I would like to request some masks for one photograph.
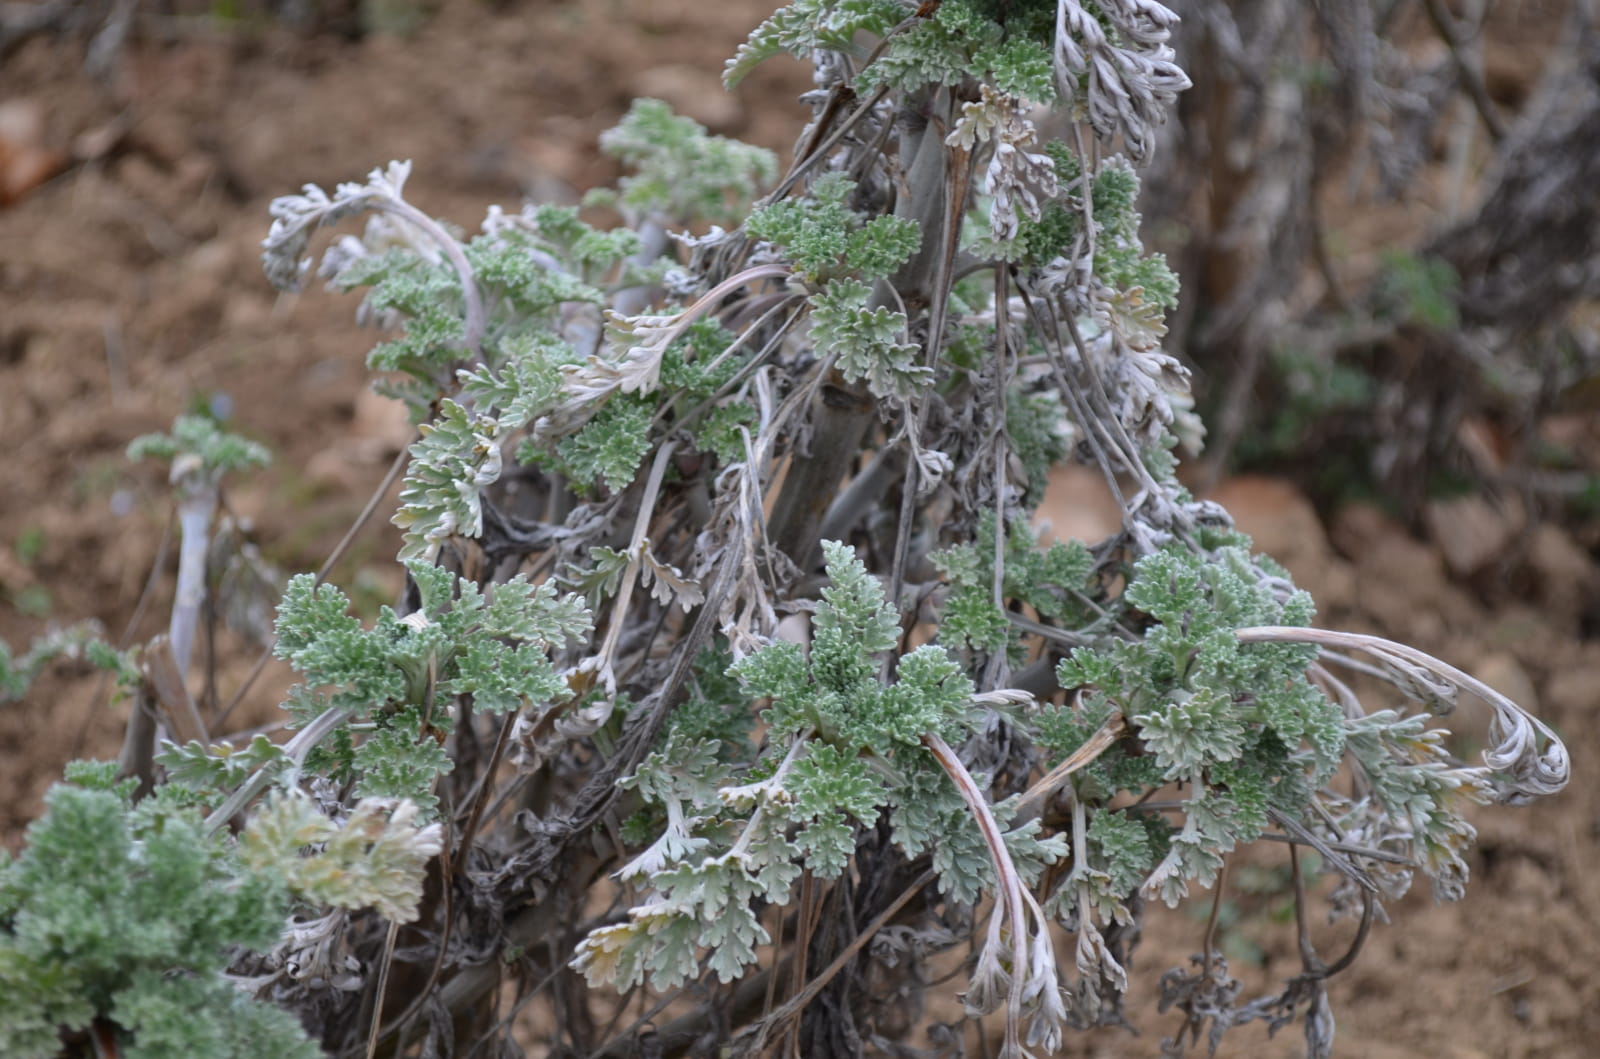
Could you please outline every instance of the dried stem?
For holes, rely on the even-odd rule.
[[[1425,696],[1436,712],[1447,713],[1454,705],[1454,688],[1469,691],[1489,704],[1495,715],[1489,733],[1494,745],[1482,753],[1485,765],[1500,787],[1499,800],[1513,804],[1560,791],[1570,779],[1570,760],[1565,746],[1553,730],[1506,697],[1474,677],[1422,651],[1376,636],[1304,627],[1253,627],[1237,629],[1234,636],[1242,643],[1307,643],[1319,646],[1360,650],[1377,658],[1389,668],[1389,679],[1414,696]]]

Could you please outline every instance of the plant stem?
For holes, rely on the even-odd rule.
[[[179,675],[187,677],[195,634],[206,593],[206,561],[209,548],[209,527],[216,503],[215,485],[199,482],[179,482],[181,498],[178,507],[180,542],[177,587],[169,625],[169,639]]]
[[[348,714],[341,707],[330,707],[297,733],[282,749],[296,771],[301,767],[307,754],[340,724]],[[276,774],[276,770],[270,766],[263,766],[255,771],[219,808],[206,818],[205,827],[207,833],[214,833],[225,825],[269,785]]]
[[[848,384],[836,374],[823,382],[812,406],[812,428],[810,453],[792,457],[768,525],[769,539],[805,573],[815,568],[821,556],[819,529],[840,481],[856,458],[871,421],[875,402],[865,388]]]
[[[1022,884],[1004,842],[1003,835],[983,792],[953,749],[936,732],[923,735],[921,741],[949,776],[967,805],[985,840],[996,872],[996,907],[992,914],[1010,919],[1012,961],[1006,1019],[1007,1046],[1016,1050],[1019,1037],[1017,1026],[1019,1020],[1028,965],[1027,939],[1029,932]]]
[[[481,293],[477,285],[476,276],[460,243],[433,218],[402,199],[374,196],[371,201],[373,208],[392,213],[426,232],[444,254],[456,272],[461,284],[464,308],[464,345],[474,357],[480,355],[487,324],[487,316]]]

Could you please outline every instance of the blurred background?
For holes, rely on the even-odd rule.
[[[1568,792],[1532,810],[1483,810],[1467,899],[1447,907],[1414,893],[1333,986],[1339,1054],[1382,1057],[1580,1056],[1600,1037],[1600,739],[1588,722],[1600,703],[1600,33],[1593,0],[1168,0],[1186,19],[1174,42],[1193,82],[1145,177],[1144,231],[1185,282],[1166,348],[1190,364],[1209,436],[1186,470],[1318,598],[1320,624],[1390,635],[1458,664],[1539,713],[1568,739],[1578,775]],[[159,469],[126,462],[127,441],[202,409],[274,450],[271,470],[238,478],[226,492],[229,583],[210,627],[206,694],[226,703],[256,660],[282,574],[319,566],[410,435],[403,411],[365,391],[364,356],[376,337],[354,325],[354,301],[320,290],[277,295],[257,264],[271,198],[309,182],[329,186],[399,157],[416,161],[407,196],[430,213],[472,230],[489,203],[568,202],[618,174],[595,144],[637,95],[660,98],[712,129],[788,154],[808,113],[794,101],[811,81],[799,62],[768,63],[730,95],[720,87],[721,64],[773,6],[762,0],[215,0],[0,1],[0,636],[19,651],[54,626],[93,617],[117,643],[159,632],[172,591],[171,501]],[[0,844],[13,851],[67,759],[115,756],[127,714],[100,675],[66,666],[50,670],[22,702],[0,703]],[[1234,971],[1253,992],[1295,969],[1287,878],[1268,869],[1237,874],[1221,920]],[[1068,1042],[1068,1055],[1154,1055],[1170,1026],[1154,1015],[1155,977],[1193,952],[1203,924],[1152,915],[1133,973],[1140,1038],[1106,1032]],[[380,518],[331,574],[369,614],[397,593],[396,535]],[[1093,537],[1110,518],[1088,475],[1064,469],[1041,514],[1060,533]],[[287,677],[270,669],[238,706],[241,724],[269,724]],[[1218,1054],[1294,1056],[1298,1043],[1240,1031]],[[1464,703],[1457,752],[1476,752],[1487,711]]]

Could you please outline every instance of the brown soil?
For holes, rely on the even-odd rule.
[[[131,46],[109,88],[83,77],[81,44],[36,39],[5,63],[0,134],[35,122],[31,157],[62,171],[0,213],[0,602],[0,637],[20,648],[51,624],[92,616],[129,643],[159,632],[170,591],[170,561],[159,570],[148,608],[137,607],[169,513],[160,471],[126,464],[126,442],[196,403],[231,404],[235,428],[272,446],[275,468],[229,494],[230,505],[284,570],[314,569],[357,514],[407,435],[383,405],[361,397],[370,336],[353,326],[351,301],[317,291],[293,298],[273,294],[256,264],[270,198],[309,181],[331,186],[396,157],[417,160],[409,190],[423,208],[472,228],[488,202],[514,203],[525,193],[564,199],[615,174],[592,144],[638,94],[660,95],[721,131],[784,151],[799,129],[794,97],[809,85],[798,64],[777,64],[753,76],[730,101],[712,90],[721,62],[770,6],[764,0],[450,4],[411,38],[299,39],[274,29],[186,30],[169,43]],[[1341,1056],[1588,1056],[1600,1034],[1600,806],[1589,783],[1600,740],[1586,722],[1600,697],[1600,643],[1584,640],[1581,618],[1599,583],[1588,552],[1557,527],[1525,527],[1489,508],[1437,511],[1435,541],[1417,541],[1372,508],[1346,509],[1327,528],[1299,495],[1280,483],[1251,479],[1226,486],[1244,525],[1318,595],[1326,624],[1384,633],[1442,655],[1530,703],[1568,738],[1579,776],[1565,794],[1533,810],[1483,809],[1466,900],[1438,907],[1421,886],[1375,931],[1360,962],[1331,985]],[[93,674],[54,669],[22,703],[0,706],[0,842],[13,850],[66,759],[115,756],[126,715]],[[1264,989],[1297,969],[1280,887],[1229,899],[1251,924],[1226,931],[1247,991]],[[1152,1012],[1155,977],[1196,949],[1203,923],[1157,915],[1136,958],[1130,1012]],[[394,536],[380,518],[333,575],[356,595],[391,596]],[[1141,1037],[1104,1033],[1070,1041],[1066,1055],[1153,1056],[1174,1022],[1147,1016]],[[221,632],[215,683],[225,700],[257,658],[256,646]],[[1296,1055],[1296,1029],[1271,1042],[1255,1027],[1227,1037],[1219,1055]],[[270,720],[285,676],[270,669],[237,715],[254,724]],[[1474,566],[1485,538],[1524,558]],[[1350,926],[1313,927],[1328,953],[1338,953]],[[1465,705],[1460,726],[1481,741],[1485,712]]]

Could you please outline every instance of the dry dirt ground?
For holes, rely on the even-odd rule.
[[[351,302],[319,291],[288,299],[273,294],[256,265],[270,197],[311,181],[330,186],[395,157],[417,160],[410,191],[422,208],[472,228],[489,202],[515,203],[524,193],[559,199],[615,175],[592,144],[638,94],[660,95],[721,131],[785,151],[797,131],[805,72],[791,63],[757,73],[730,99],[715,86],[721,62],[768,8],[761,0],[575,0],[569,3],[451,3],[411,37],[299,38],[273,28],[167,23],[168,42],[130,46],[109,85],[84,77],[82,43],[33,40],[0,69],[0,161],[23,175],[0,192],[0,258],[0,636],[20,648],[49,625],[91,616],[128,643],[158,631],[171,587],[167,562],[142,613],[138,605],[169,514],[160,472],[124,461],[126,442],[196,403],[231,409],[233,427],[272,446],[275,467],[228,496],[282,569],[314,569],[349,524],[407,436],[382,403],[363,396],[363,356],[373,337],[353,327]],[[1393,925],[1377,927],[1360,962],[1332,984],[1340,1056],[1468,1058],[1594,1055],[1600,1037],[1600,813],[1594,784],[1600,741],[1588,720],[1600,701],[1600,642],[1585,638],[1583,616],[1599,591],[1591,541],[1552,526],[1522,526],[1475,500],[1436,510],[1430,539],[1413,537],[1373,507],[1350,507],[1323,519],[1287,484],[1237,478],[1223,487],[1245,526],[1319,596],[1325,624],[1384,633],[1442,655],[1532,706],[1566,736],[1577,764],[1571,789],[1537,809],[1483,809],[1467,898],[1441,907],[1420,891],[1392,910]],[[115,754],[125,716],[93,674],[52,671],[22,703],[0,705],[0,842],[12,849],[66,759]],[[1240,883],[1223,911],[1224,937],[1248,992],[1265,988],[1296,969],[1281,876],[1266,870]],[[1195,949],[1203,924],[1181,916],[1153,917],[1132,972],[1141,1036],[1107,1032],[1068,1042],[1067,1056],[1152,1056],[1174,1023],[1153,1016],[1155,978]],[[392,596],[393,537],[380,519],[333,574],[360,598]],[[253,646],[219,634],[214,692],[225,700],[256,658]],[[1255,1028],[1225,1039],[1220,1055],[1296,1055],[1295,1030],[1271,1042]],[[270,670],[240,708],[246,720],[269,721],[284,675]],[[1485,711],[1467,703],[1459,720],[1481,745]],[[1337,953],[1349,927],[1316,925],[1324,950]],[[17,155],[59,174],[32,189]],[[1058,526],[1089,516],[1080,508],[1056,507]],[[1557,425],[1578,436],[1595,432],[1593,422]]]

